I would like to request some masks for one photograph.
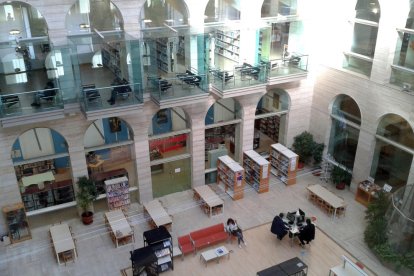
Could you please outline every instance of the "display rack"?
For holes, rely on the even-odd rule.
[[[9,237],[11,244],[23,241],[31,238],[31,234],[30,230],[25,211],[24,205],[21,203],[15,203],[17,204],[7,205],[2,208],[6,221],[6,225],[8,229]]]
[[[253,150],[248,150],[243,153],[243,165],[245,172],[246,183],[250,185],[259,193],[268,192],[269,188],[269,180],[270,166],[268,161],[259,154]]]
[[[105,182],[106,196],[109,210],[122,209],[129,206],[130,204],[129,186],[128,179],[126,176],[121,177],[107,180],[103,181]]]
[[[355,200],[367,207],[372,200],[376,198],[377,194],[381,189],[381,187],[374,183],[368,180],[364,180],[358,184],[358,187],[355,196]]]
[[[169,269],[174,269],[173,260],[173,244],[171,235],[168,231],[164,226],[160,226],[160,227],[150,230],[143,232],[144,246],[147,247],[151,247],[157,258],[157,272],[163,272]]]
[[[286,185],[291,185],[296,183],[296,175],[298,160],[298,155],[281,144],[279,143],[271,145],[270,156],[271,172]]]
[[[236,62],[239,62],[240,36],[240,31],[237,30],[233,31],[229,31],[225,32],[221,30],[216,30],[215,35],[215,53],[225,57]]]
[[[244,177],[244,170],[242,166],[227,155],[218,157],[217,164],[217,182],[219,185],[223,184],[225,192],[231,196],[233,200],[237,200],[243,198],[244,194],[244,188],[245,184]]]

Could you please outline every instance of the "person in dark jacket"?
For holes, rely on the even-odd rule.
[[[279,240],[282,240],[284,236],[288,233],[289,228],[288,227],[284,222],[283,219],[284,214],[282,213],[278,214],[280,215],[274,217],[271,227],[271,232],[276,235]]]
[[[299,235],[300,245],[303,246],[305,245],[305,241],[307,245],[308,243],[315,239],[315,227],[312,223],[310,219],[307,219],[306,222],[306,226],[302,229],[300,230]]]

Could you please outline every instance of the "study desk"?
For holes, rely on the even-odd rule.
[[[121,210],[116,210],[105,213],[105,223],[109,226],[110,230],[111,237],[117,248],[119,245],[120,241],[126,241],[126,243],[135,242],[134,236],[134,232],[132,228],[128,222],[124,214]]]
[[[77,254],[74,242],[68,225],[63,223],[63,224],[56,225],[51,227],[49,231],[50,231],[50,235],[52,240],[54,249],[57,259],[58,264],[62,264],[60,262],[60,257],[59,255],[66,252],[70,252],[72,255],[73,253],[72,258],[76,259],[77,258]]]
[[[48,171],[46,172],[29,176],[25,176],[21,178],[22,184],[25,187],[29,186],[33,184],[37,184],[41,186],[42,186],[45,181],[54,181],[55,179],[55,178],[52,171]]]
[[[156,227],[164,226],[169,230],[171,230],[172,223],[172,219],[166,211],[161,204],[159,200],[153,200],[149,202],[148,202],[143,205],[144,209],[144,212],[148,214],[151,218],[150,225],[155,228]]]
[[[296,218],[295,221],[293,223],[289,223],[289,219],[287,219],[286,213],[282,220],[288,226],[289,230],[288,229],[290,241],[291,247],[293,246],[293,242],[295,237],[299,235],[301,229],[307,225],[305,221],[304,221],[299,224],[296,222]]]
[[[341,207],[345,207],[345,203],[344,200],[333,193],[319,184],[314,184],[316,185],[311,185],[307,187],[308,191],[315,196],[321,199],[322,200],[334,209],[333,218],[336,218],[337,209]]]
[[[195,187],[193,188],[194,192],[194,196],[196,200],[200,199],[202,200],[204,204],[200,205],[203,209],[204,205],[207,209],[209,217],[211,217],[215,212],[212,211],[215,210],[220,211],[220,213],[223,213],[224,205],[224,201],[207,185],[203,185],[201,186]]]

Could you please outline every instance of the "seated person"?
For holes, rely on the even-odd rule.
[[[236,221],[231,218],[230,217],[227,221],[226,228],[226,232],[227,232],[232,235],[237,237],[238,239],[238,245],[240,249],[241,247],[241,243],[242,241],[244,245],[247,246],[246,242],[244,240],[243,234],[241,229],[238,226],[236,222]]]
[[[271,227],[271,232],[276,235],[279,240],[282,240],[284,236],[288,233],[289,228],[285,223],[283,220],[284,215],[285,214],[281,213],[279,215],[274,217]]]
[[[52,101],[54,96],[56,95],[56,90],[52,88],[55,88],[54,83],[52,80],[49,80],[44,88],[44,90],[35,93],[33,103],[32,102],[31,106],[39,107],[40,105],[40,99],[43,98],[47,100],[48,101]]]
[[[121,94],[121,95],[132,91],[128,84],[128,81],[124,79],[121,80],[121,79],[117,77],[111,84],[111,86],[116,86],[112,89],[111,94],[111,96],[109,100],[107,100],[111,105],[115,104],[116,96]]]
[[[305,244],[305,241],[307,245],[308,243],[315,239],[315,228],[314,223],[313,225],[311,221],[308,217],[308,219],[306,219],[306,226],[301,229],[299,233],[300,246],[301,244],[302,248]]]

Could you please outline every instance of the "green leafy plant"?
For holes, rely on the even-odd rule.
[[[322,143],[320,143],[314,142],[312,152],[312,156],[315,164],[319,164],[322,160],[323,156],[323,152],[325,145]]]
[[[294,141],[292,145],[293,149],[294,152],[299,155],[299,161],[303,163],[307,163],[312,155],[312,153],[314,145],[313,135],[310,133],[306,131],[305,131],[300,134],[294,137]]]
[[[77,183],[78,187],[78,191],[76,195],[76,199],[79,206],[82,210],[84,213],[88,212],[88,208],[91,206],[92,202],[96,199],[98,195],[96,187],[94,182],[85,176],[81,176],[83,177],[79,177]]]

